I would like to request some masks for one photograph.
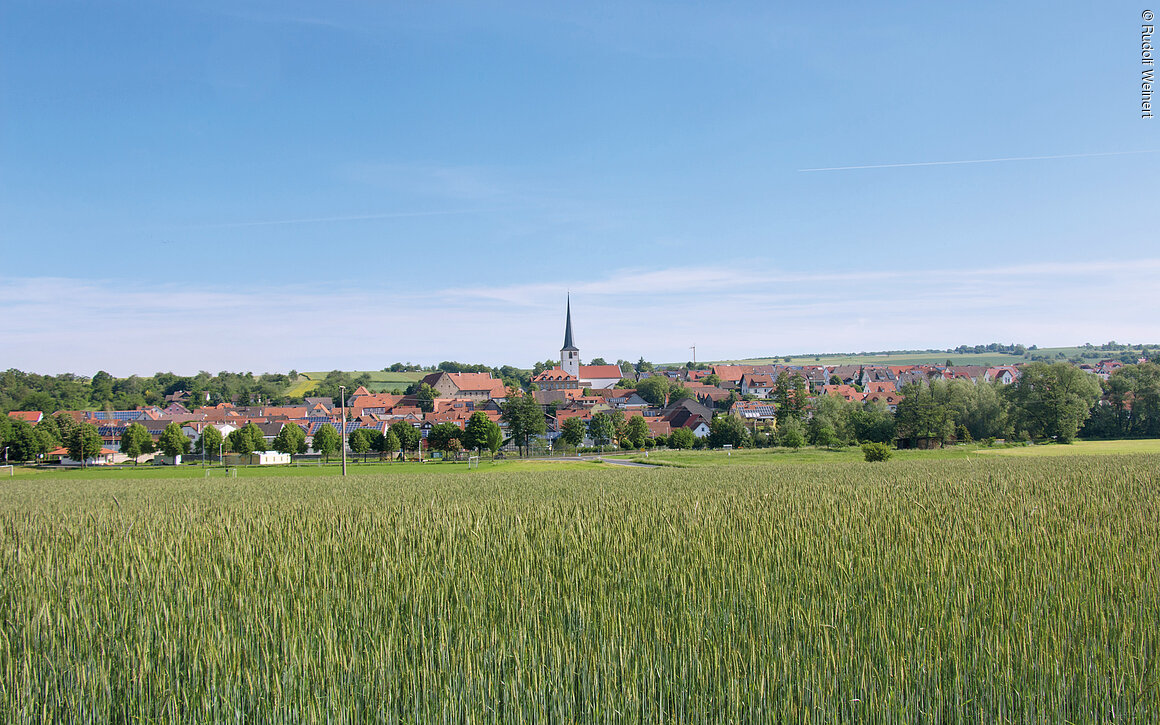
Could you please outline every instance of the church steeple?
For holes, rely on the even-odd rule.
[[[564,344],[560,352],[560,366],[563,371],[579,379],[579,370],[580,366],[579,349],[574,345],[571,322],[570,307],[570,295],[569,295],[567,304],[566,327],[565,331]]]
[[[573,339],[570,311],[570,296],[569,294],[567,305],[566,327],[565,332],[564,342],[562,350],[579,350],[574,346]]]

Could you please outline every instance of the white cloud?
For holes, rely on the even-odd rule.
[[[997,341],[1049,345],[1107,341],[1160,342],[1154,311],[1160,307],[1160,259],[944,269],[842,270],[820,274],[735,270],[724,266],[613,270],[586,278],[512,285],[456,287],[426,292],[412,285],[391,289],[336,289],[298,285],[235,289],[46,278],[0,278],[0,365],[44,373],[109,371],[116,375],[173,371],[377,369],[397,360],[430,363],[448,359],[529,366],[533,361],[555,357],[562,339],[564,292],[571,290],[576,338],[584,356],[675,361],[690,359],[693,343],[701,360],[810,352],[942,347]]]

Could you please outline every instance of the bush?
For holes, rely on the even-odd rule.
[[[875,462],[888,461],[892,454],[892,451],[889,445],[882,443],[869,442],[862,445],[865,461],[870,462]]]
[[[678,449],[687,449],[692,448],[695,444],[695,437],[690,429],[684,428],[679,428],[673,431],[668,439],[667,444],[669,448]]]
[[[619,447],[623,450],[632,450],[633,446],[631,442],[627,439],[621,439],[619,442]]]

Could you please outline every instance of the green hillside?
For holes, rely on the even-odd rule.
[[[365,386],[371,393],[388,392],[396,388],[403,390],[412,383],[418,381],[428,373],[418,372],[387,372],[381,371],[349,371],[348,373],[352,378],[364,375],[369,375],[371,382]],[[294,397],[305,395],[318,386],[330,371],[300,372],[298,379],[287,388],[286,395]]]

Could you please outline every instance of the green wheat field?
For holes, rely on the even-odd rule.
[[[1160,721],[1160,454],[1058,458],[912,459],[884,463],[760,463],[647,470],[588,465],[444,473],[215,478],[19,477],[0,481],[0,720],[7,722],[312,722],[359,723],[668,722],[1139,723]]]

